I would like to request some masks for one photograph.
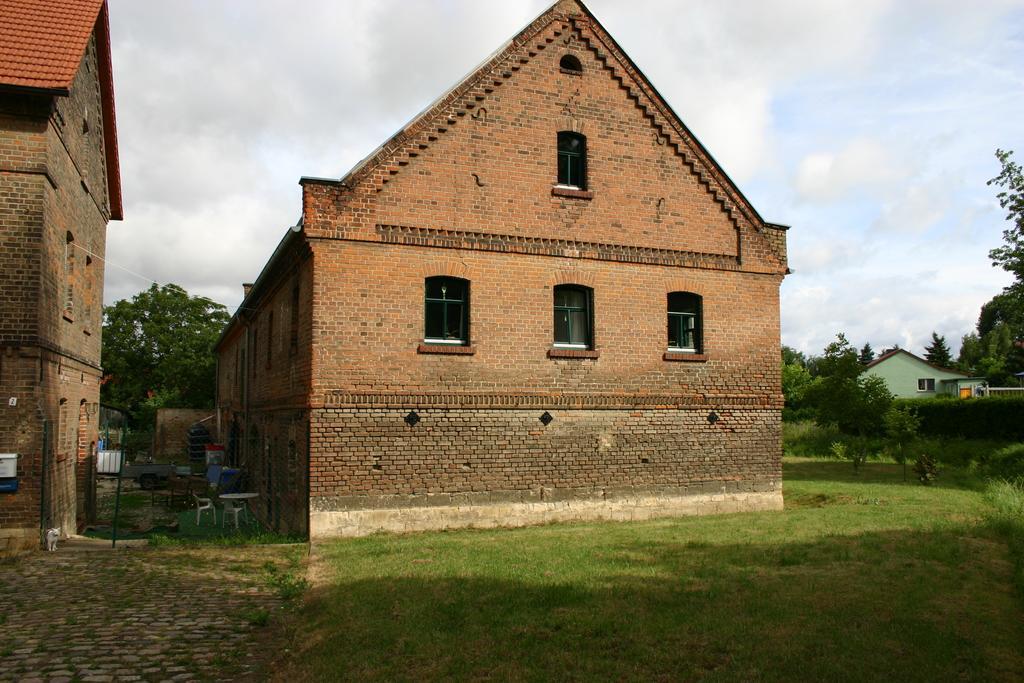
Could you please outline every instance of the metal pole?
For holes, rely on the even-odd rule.
[[[45,544],[46,524],[46,484],[47,456],[49,445],[49,421],[43,418],[42,425],[43,429],[42,440],[41,465],[40,474],[40,489],[39,493],[40,503],[39,517],[41,540],[41,544]]]
[[[124,429],[122,428],[117,485],[116,491],[115,504],[112,532],[112,548],[116,548],[116,544],[118,527],[119,507],[121,491],[123,467],[125,460],[124,437]]]

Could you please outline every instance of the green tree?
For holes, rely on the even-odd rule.
[[[1017,382],[1014,373],[1019,372],[1024,368],[1024,350],[1016,344],[1016,337],[1008,324],[1000,322],[983,335],[972,333],[964,336],[957,364],[960,370],[971,375],[985,377],[991,386],[1016,386]]]
[[[215,362],[213,346],[229,319],[227,308],[206,298],[190,296],[182,287],[171,284],[162,286],[154,285],[130,299],[123,299],[104,309],[102,364],[105,372],[101,393],[102,402],[127,411],[136,424],[142,424],[157,407],[213,407],[215,385]]]
[[[795,363],[784,363],[782,369],[782,389],[787,411],[797,410],[802,407],[806,390],[813,381],[809,371],[804,367]]]
[[[944,368],[950,368],[953,364],[952,355],[944,336],[939,335],[933,330],[931,344],[925,347],[925,357],[928,362],[934,365]]]
[[[804,353],[783,344],[781,348],[782,361],[785,365],[798,365],[802,367],[807,367],[807,359]]]
[[[904,405],[892,405],[883,418],[887,440],[887,449],[891,457],[898,463],[902,465],[904,482],[907,480],[906,464],[909,452],[917,438],[920,425],[920,418],[913,409]]]
[[[870,344],[866,342],[860,351],[859,358],[860,363],[865,366],[871,363],[875,358],[875,353]]]
[[[994,266],[1001,267],[1014,276],[1014,282],[982,307],[977,326],[977,333],[965,336],[958,362],[960,369],[975,375],[984,376],[992,386],[1016,385],[1015,373],[1024,371],[1024,298],[1024,174],[1020,165],[1013,161],[1011,151],[997,150],[996,156],[1002,166],[1000,174],[987,182],[989,186],[997,186],[1002,189],[997,195],[1001,207],[1007,211],[1008,226],[1003,233],[1003,245],[990,251],[990,257]]]
[[[842,433],[849,437],[849,453],[856,471],[866,457],[868,445],[866,437],[882,434],[884,427],[884,416],[894,400],[882,379],[875,376],[861,376],[863,368],[859,360],[859,354],[841,332],[835,341],[828,345],[819,362],[821,374],[804,391],[805,402],[814,409],[819,423],[834,426]]]
[[[1008,212],[1007,218],[1011,225],[1003,232],[1004,245],[990,251],[990,257],[994,265],[1003,268],[1014,275],[1016,287],[1024,286],[1024,177],[1021,166],[1012,160],[1013,152],[998,149],[995,154],[1002,167],[999,175],[987,182],[989,186],[995,185],[1004,189],[996,195],[1001,207]]]
[[[977,324],[977,333],[983,336],[993,330],[998,324],[1003,323],[1016,330],[1024,330],[1024,296],[1017,296],[1015,291],[1009,290],[995,296],[982,307]]]
[[[818,375],[825,378],[839,378],[852,379],[857,377],[863,369],[859,360],[859,355],[855,348],[851,345],[843,333],[838,333],[835,341],[826,346],[823,356],[818,359],[817,365]]]

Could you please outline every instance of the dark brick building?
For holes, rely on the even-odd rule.
[[[218,406],[232,436],[230,449],[261,494],[258,510],[273,527],[317,536],[589,518],[633,519],[651,516],[781,507],[779,287],[787,271],[785,227],[765,222],[591,13],[580,2],[561,0],[340,180],[303,178],[302,220],[283,239],[219,341]]]
[[[41,529],[58,525],[64,534],[72,533],[89,512],[94,449],[98,431],[103,265],[107,221],[122,219],[107,8],[104,0],[3,0],[0,4],[0,332],[0,453],[17,453],[18,491],[0,493],[0,554],[39,546]]]

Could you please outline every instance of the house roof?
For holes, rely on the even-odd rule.
[[[245,312],[257,309],[249,305],[261,295],[271,271],[284,254],[289,246],[298,236],[302,231],[303,226],[301,219],[295,225],[289,227],[256,279],[249,288],[243,299],[213,346],[215,352],[232,333],[240,318],[250,317]]]
[[[965,378],[971,378],[967,374],[954,370],[936,365],[929,362],[927,360],[905,350],[897,348],[882,354],[865,366],[865,370],[869,369],[899,354],[904,354],[933,368],[940,371],[961,376]]]
[[[108,189],[112,219],[119,220],[123,218],[115,117],[108,15],[106,0],[0,0],[0,88],[65,96],[69,93],[91,36],[96,31],[99,63],[99,75],[104,126],[104,143],[108,175]]]
[[[653,120],[658,113],[667,123],[665,134],[672,133],[686,150],[687,163],[692,163],[715,197],[730,214],[737,208],[758,229],[788,230],[789,226],[765,221],[735,183],[689,129],[643,73],[581,0],[556,0],[551,6],[488,57],[477,67],[413,118],[397,132],[337,180],[303,178],[303,181],[339,183],[352,188],[376,168],[389,163],[425,124],[448,116],[452,104],[486,78],[493,76],[494,71],[512,52],[522,48],[553,21],[570,17],[580,17],[591,26],[601,58],[617,64],[638,83],[640,91],[653,101],[653,110],[647,115]]]
[[[73,80],[104,0],[0,0],[0,81],[4,84],[51,90],[67,90]]]

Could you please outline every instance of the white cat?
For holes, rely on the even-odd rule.
[[[45,535],[47,550],[51,552],[56,551],[57,547],[57,542],[60,536],[60,528],[52,528],[47,530]]]

